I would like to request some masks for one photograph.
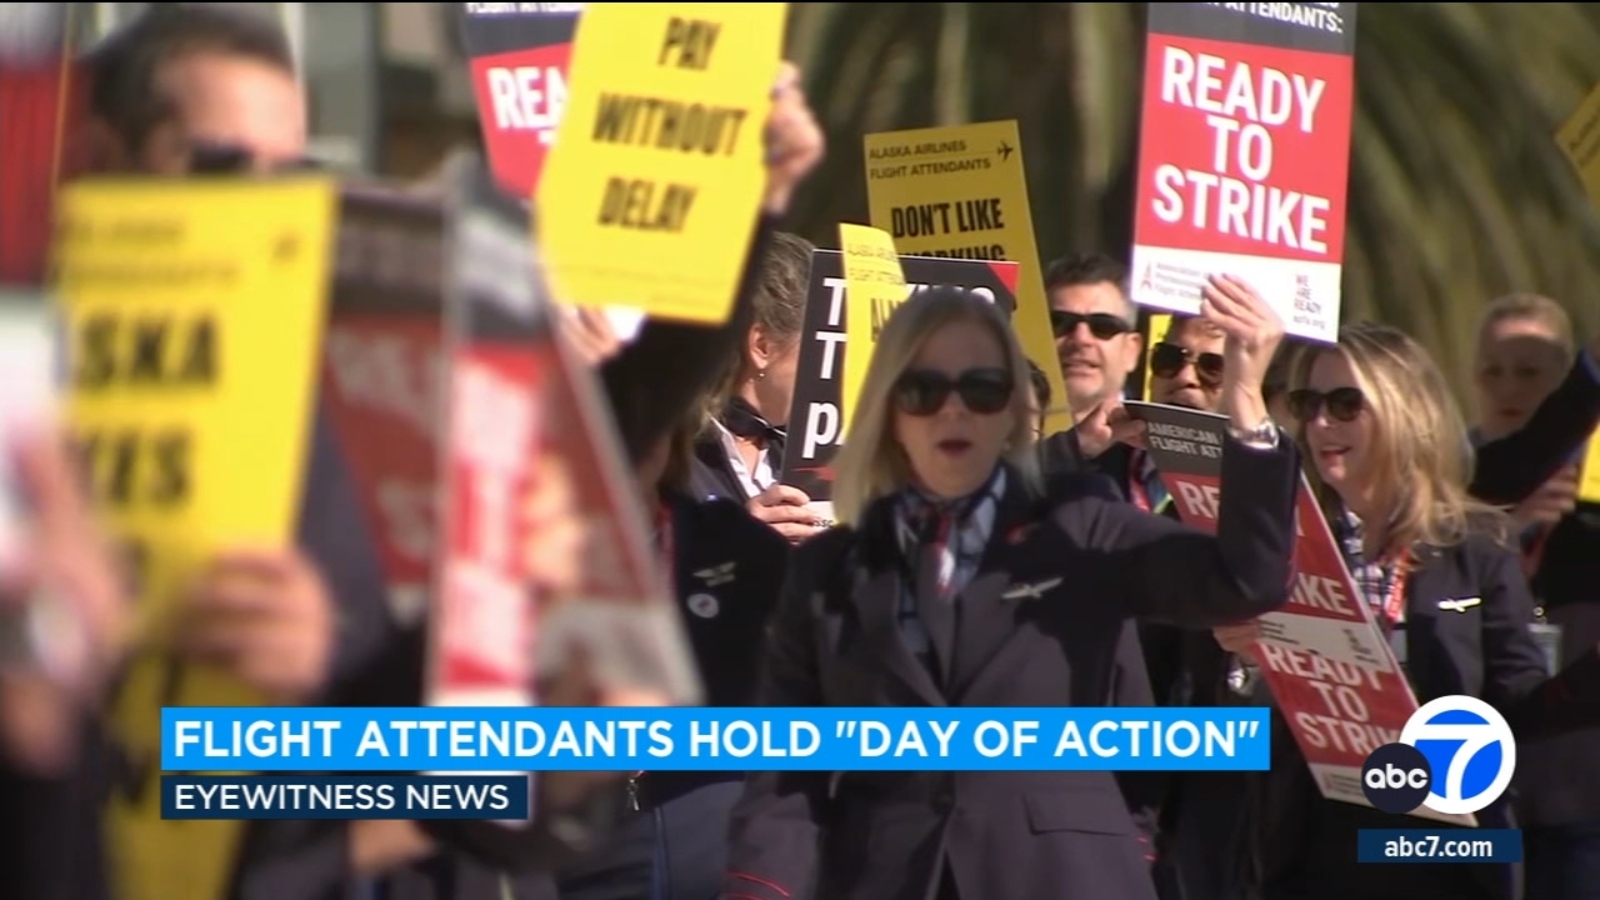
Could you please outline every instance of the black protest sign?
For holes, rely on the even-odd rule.
[[[842,441],[842,388],[846,347],[845,282],[840,251],[814,250],[794,393],[788,422],[782,483],[797,487],[816,501],[830,500],[834,475],[831,461]],[[964,287],[996,303],[1010,316],[1015,311],[1019,266],[1014,262],[904,256],[900,258],[909,296],[940,286]]]

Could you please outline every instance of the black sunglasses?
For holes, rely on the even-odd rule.
[[[204,142],[198,142],[190,146],[189,170],[191,174],[205,175],[210,174],[241,174],[253,171],[255,166],[255,153],[250,149],[233,145]],[[274,174],[283,174],[320,170],[322,165],[314,160],[302,158],[273,166]]]
[[[1134,330],[1126,321],[1116,315],[1105,313],[1084,314],[1051,310],[1050,315],[1052,331],[1055,337],[1066,337],[1076,332],[1079,325],[1086,323],[1092,336],[1099,340],[1107,340]]]
[[[1163,342],[1155,345],[1151,350],[1150,366],[1152,374],[1163,379],[1174,379],[1187,363],[1192,362],[1200,382],[1208,386],[1214,386],[1221,383],[1224,374],[1225,360],[1221,354],[1209,352],[1198,354],[1179,345]]]
[[[1012,402],[1015,385],[1011,373],[999,368],[974,368],[963,372],[953,379],[943,373],[929,370],[911,370],[902,374],[895,386],[895,398],[900,409],[907,414],[920,417],[934,415],[944,407],[952,393],[959,395],[963,404],[972,412],[982,415],[992,415],[1005,410]]]
[[[1352,387],[1341,387],[1325,393],[1310,389],[1300,389],[1289,392],[1287,399],[1289,410],[1296,420],[1309,423],[1325,408],[1330,418],[1340,422],[1350,422],[1356,419],[1365,407],[1365,399],[1360,389]]]

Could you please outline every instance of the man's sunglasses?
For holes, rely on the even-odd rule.
[[[189,173],[198,175],[217,174],[229,175],[249,173],[255,170],[255,155],[252,150],[234,145],[200,142],[190,146]],[[322,166],[314,160],[303,158],[276,165],[272,168],[275,175],[319,170]]]
[[[1360,389],[1352,387],[1341,387],[1325,393],[1309,389],[1300,389],[1289,392],[1287,399],[1289,410],[1296,420],[1306,423],[1314,420],[1322,410],[1326,409],[1328,416],[1334,420],[1347,423],[1355,420],[1365,407],[1365,399]]]
[[[1075,333],[1080,324],[1087,324],[1091,335],[1098,340],[1108,340],[1133,330],[1132,326],[1120,317],[1107,313],[1084,314],[1058,311],[1053,310],[1050,314],[1051,325],[1054,336],[1058,338],[1067,337]]]
[[[1187,363],[1192,362],[1200,382],[1207,386],[1215,386],[1221,383],[1224,374],[1225,360],[1221,354],[1208,352],[1198,354],[1179,345],[1163,342],[1155,345],[1151,350],[1150,367],[1152,374],[1163,379],[1174,379]]]
[[[967,409],[981,415],[992,415],[1005,410],[1013,400],[1015,385],[1010,373],[1000,368],[973,368],[965,371],[953,379],[943,373],[929,370],[908,370],[896,382],[894,394],[898,407],[908,415],[923,417],[935,415],[945,406],[952,393],[958,394]]]

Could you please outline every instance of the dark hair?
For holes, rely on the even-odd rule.
[[[758,290],[753,302],[754,320],[771,337],[781,343],[798,338],[802,328],[814,245],[802,238],[785,232],[775,232],[762,261]]]
[[[1045,410],[1050,407],[1052,397],[1051,387],[1046,373],[1035,363],[1030,358],[1028,362],[1031,384],[1037,398],[1040,409]]]
[[[1048,265],[1045,274],[1045,286],[1047,294],[1052,294],[1059,289],[1109,283],[1115,287],[1123,300],[1125,309],[1124,316],[1130,325],[1136,324],[1137,311],[1129,296],[1129,271],[1123,263],[1105,254],[1096,252],[1078,252],[1055,260]]]
[[[173,100],[162,92],[158,79],[163,65],[195,53],[212,53],[253,59],[293,75],[295,70],[292,52],[285,34],[276,22],[257,13],[243,12],[211,5],[158,3],[129,25],[115,33],[87,57],[91,73],[90,112],[111,126],[130,148],[139,148],[155,128],[168,120],[175,112]]]
[[[752,327],[760,326],[769,339],[784,347],[799,339],[803,327],[814,245],[802,238],[786,232],[775,232],[762,259],[757,291],[752,301]],[[706,414],[712,418],[719,415],[722,407],[737,390],[745,372],[748,341],[741,338],[724,366],[715,388],[706,395]]]
[[[1125,296],[1128,290],[1128,271],[1125,265],[1104,253],[1091,253],[1079,252],[1054,260],[1046,268],[1045,281],[1046,291],[1053,291],[1060,288],[1108,283],[1115,285]]]

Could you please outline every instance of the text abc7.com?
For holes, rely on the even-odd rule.
[[[1400,741],[1377,748],[1367,757],[1361,773],[1364,794],[1374,807],[1390,814],[1409,814],[1423,807],[1444,815],[1471,815],[1489,807],[1503,795],[1513,778],[1516,758],[1514,737],[1506,720],[1492,707],[1475,697],[1451,695],[1425,703],[1409,718],[1400,735]]]

